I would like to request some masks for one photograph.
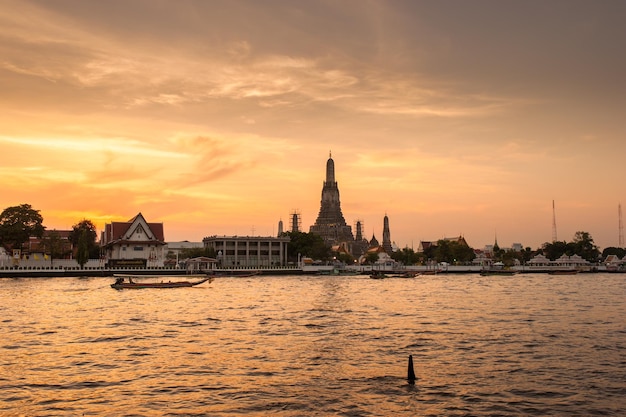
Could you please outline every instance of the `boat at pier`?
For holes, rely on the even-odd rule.
[[[216,270],[208,271],[209,276],[230,277],[250,277],[262,274],[260,270],[236,269],[231,270]]]
[[[548,273],[551,275],[574,275],[578,274],[579,271],[576,269],[559,269],[555,270],[550,270]]]
[[[482,270],[480,273],[481,276],[512,276],[517,274],[521,271],[516,270],[506,269],[485,269],[487,270]]]
[[[371,275],[370,276],[371,279],[383,279],[388,277],[386,274],[381,271],[372,271]]]
[[[318,271],[316,275],[333,276],[353,276],[358,275],[361,273],[359,271],[350,269],[336,268],[332,268],[334,269],[323,269]]]
[[[518,274],[521,271],[513,269],[510,269],[501,262],[496,262],[491,266],[480,271],[480,276],[490,276],[494,275],[505,276],[510,276]]]
[[[414,278],[420,275],[420,273],[412,271],[404,271],[406,272],[401,272],[393,274],[392,277],[395,278]]]

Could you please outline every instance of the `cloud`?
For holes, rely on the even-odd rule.
[[[272,165],[273,161],[294,149],[294,145],[279,139],[258,137],[254,135],[242,136],[235,138],[216,135],[211,136],[183,134],[181,133],[171,139],[177,150],[188,155],[192,161],[187,170],[179,175],[176,180],[177,187],[187,190],[202,184],[215,182],[231,176],[231,181],[239,182],[244,181],[257,170],[261,167],[270,177],[277,168]]]
[[[64,24],[68,18],[45,10],[32,8],[35,12],[33,22],[24,20],[13,23],[21,29],[13,31],[7,40],[2,68],[13,73],[38,77],[71,86],[62,93],[74,99],[77,105],[89,105],[93,109],[131,109],[149,106],[168,106],[203,105],[215,100],[253,101],[257,109],[291,107],[313,108],[320,103],[330,104],[345,111],[411,117],[470,117],[487,115],[502,110],[505,100],[469,92],[461,97],[437,79],[364,65],[331,52],[303,55],[287,55],[260,52],[252,40],[225,41],[208,56],[190,55],[172,48],[142,49],[117,37],[100,38],[79,24]],[[44,36],[31,34],[43,33],[34,25],[42,23]],[[29,55],[22,54],[24,50],[30,51]],[[26,91],[32,88],[25,84]],[[72,105],[70,100],[63,105]]]
[[[623,97],[624,54],[619,54],[625,26],[619,21],[623,4],[555,1],[547,5],[475,3],[453,7],[439,2],[318,2],[192,1],[156,3],[148,0],[97,2],[67,0],[51,2],[5,0],[0,11],[0,141],[3,151],[3,200],[35,200],[60,213],[64,202],[92,213],[121,213],[126,218],[150,207],[163,218],[188,218],[183,213],[208,213],[229,226],[247,222],[253,205],[255,217],[268,222],[294,206],[311,215],[303,221],[312,223],[317,212],[325,157],[331,148],[337,162],[344,201],[352,216],[374,218],[390,206],[405,213],[427,213],[427,222],[407,215],[405,228],[440,237],[447,224],[461,223],[460,210],[481,214],[482,227],[491,229],[488,206],[518,219],[522,200],[530,212],[557,193],[579,196],[582,185],[591,201],[617,199],[614,187],[606,191],[607,178],[620,178],[624,146]]]
[[[40,151],[44,149],[58,150],[66,152],[89,153],[96,154],[105,152],[127,156],[138,156],[160,158],[180,158],[184,155],[168,150],[156,149],[153,144],[144,143],[134,140],[126,138],[91,138],[87,137],[71,138],[56,138],[52,137],[44,138],[22,137],[14,137],[0,136],[0,141],[9,144],[18,145]]]

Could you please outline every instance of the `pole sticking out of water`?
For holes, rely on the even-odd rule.
[[[416,378],[414,370],[413,363],[412,355],[409,355],[408,366],[408,371],[407,378],[408,382],[410,385],[414,385],[415,383]]]

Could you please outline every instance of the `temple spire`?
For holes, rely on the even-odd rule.
[[[331,153],[329,153],[329,158],[327,162],[326,171],[326,183],[330,185],[334,184],[335,182],[335,174],[334,161],[333,161]]]
[[[329,157],[326,167],[326,178],[323,185],[321,196],[321,207],[315,224],[310,227],[310,232],[315,233],[323,237],[326,243],[332,245],[355,241],[352,232],[351,227],[347,225],[342,213],[340,205],[340,199],[338,186],[335,177],[335,169],[331,151]]]
[[[391,254],[393,250],[391,242],[390,235],[389,220],[387,215],[386,213],[384,217],[383,234],[383,241],[382,245],[385,251],[389,254]]]

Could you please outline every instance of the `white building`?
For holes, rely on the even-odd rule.
[[[266,237],[232,236],[211,236],[203,239],[204,248],[211,248],[215,250],[219,268],[248,268],[271,267],[287,266],[287,246],[290,241],[290,237]]]
[[[511,247],[511,251],[512,250],[516,252],[522,252],[524,249],[522,244],[520,243],[513,243]]]
[[[110,267],[163,267],[165,259],[165,247],[163,223],[148,223],[140,212],[139,214],[127,222],[115,222],[106,224],[101,239],[101,245],[104,250],[106,264]]]
[[[571,256],[563,255],[559,258],[554,261],[553,264],[562,267],[572,268],[589,266],[590,263],[582,258],[581,256],[575,254]]]
[[[552,261],[551,261],[546,257],[542,254],[537,254],[527,262],[527,265],[531,267],[541,267],[552,266]]]

